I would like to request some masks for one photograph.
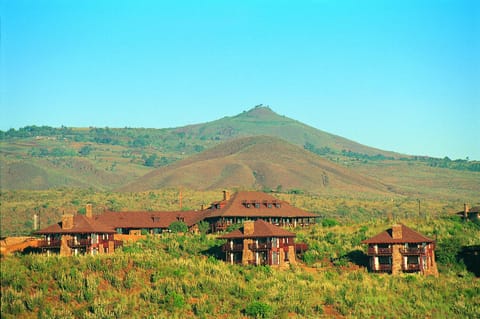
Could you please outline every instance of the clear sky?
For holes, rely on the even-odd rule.
[[[276,112],[318,128],[373,147],[409,154],[480,160],[480,0],[380,0],[345,1],[339,0],[177,1],[115,0],[0,0],[0,83],[1,131],[31,125],[82,127],[173,127],[208,121],[237,114],[258,104],[268,105]]]

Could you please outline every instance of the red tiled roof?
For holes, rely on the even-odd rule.
[[[362,241],[362,243],[367,244],[390,244],[413,243],[420,243],[425,242],[430,243],[435,241],[417,232],[402,224],[401,223],[402,231],[402,238],[398,239],[394,239],[392,236],[392,227],[374,236],[369,239]]]
[[[469,208],[467,213],[480,213],[480,206],[475,206],[470,208]],[[465,212],[463,210],[456,213],[456,214],[460,215],[464,215]]]
[[[219,237],[217,237],[221,239],[250,238],[273,237],[293,237],[297,236],[293,233],[271,224],[262,220],[256,220],[254,223],[254,230],[253,234],[247,235],[244,234],[244,227],[241,228]]]
[[[231,199],[220,203],[226,205],[222,208],[216,209],[213,205],[209,209],[205,211],[205,218],[220,217],[277,217],[292,218],[296,217],[300,218],[305,217],[317,217],[317,215],[292,206],[288,202],[280,200],[268,194],[262,192],[248,191],[241,191],[232,195]],[[256,208],[254,203],[258,203],[260,207]],[[247,208],[247,203],[251,205]]]
[[[70,229],[63,229],[61,221],[36,232],[38,234],[68,234],[91,233],[113,233],[115,232],[114,228],[103,223],[99,221],[94,218],[89,218],[84,215],[74,215],[73,218],[73,227]]]
[[[108,211],[102,214],[94,217],[99,221],[114,228],[133,228],[137,229],[144,228],[168,228],[171,223],[183,219],[186,225],[190,227],[203,219],[203,213],[200,211],[183,211],[165,212],[143,211],[116,212]]]

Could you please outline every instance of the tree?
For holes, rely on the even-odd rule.
[[[204,221],[200,221],[198,224],[198,229],[201,234],[206,234],[210,226],[208,222]]]
[[[145,166],[152,167],[154,166],[156,158],[157,158],[157,154],[153,153],[155,154],[150,155],[145,161]]]
[[[180,221],[174,221],[176,222],[172,222],[169,227],[169,230],[174,233],[184,233],[188,231],[188,227],[184,222]]]
[[[83,146],[79,151],[79,154],[82,156],[88,156],[90,153],[92,149],[93,148],[89,145],[87,145]]]

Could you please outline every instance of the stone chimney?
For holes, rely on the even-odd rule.
[[[67,229],[72,229],[74,225],[73,218],[74,220],[74,215],[72,214],[64,214],[62,217],[62,229],[69,230]]]
[[[92,218],[93,216],[92,208],[92,204],[86,204],[86,214],[85,214],[87,218]]]
[[[253,235],[254,231],[254,221],[245,221],[244,224],[244,235]]]
[[[468,204],[464,203],[464,216],[462,216],[466,219],[468,216],[469,211],[469,207]]]
[[[230,195],[228,191],[224,190],[223,193],[223,200],[226,201],[230,200]]]
[[[395,239],[402,239],[403,235],[402,234],[402,225],[398,224],[396,224],[392,226],[392,238]]]
[[[38,214],[35,213],[33,216],[33,230],[35,231],[39,229],[39,225],[38,220],[39,222],[39,218]]]

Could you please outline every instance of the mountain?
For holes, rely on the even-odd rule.
[[[266,136],[240,138],[229,141],[198,154],[170,165],[155,170],[118,190],[125,191],[143,191],[168,187],[183,187],[191,189],[204,190],[223,188],[241,188],[297,190],[318,192],[327,191],[346,191],[388,193],[387,187],[378,181],[360,174],[322,158],[302,148],[275,137]]]
[[[441,159],[403,155],[371,148],[352,141],[314,128],[292,119],[277,114],[268,107],[258,106],[235,116],[227,117],[206,123],[166,129],[132,128],[55,128],[44,126],[29,126],[16,130],[0,131],[0,189],[46,189],[64,187],[88,188],[101,190],[158,188],[164,185],[186,185],[195,189],[203,189],[219,187],[276,188],[326,191],[341,190],[360,192],[367,191],[382,192],[386,189],[381,183],[388,185],[388,189],[404,195],[419,197],[428,195],[433,198],[462,198],[465,202],[472,198],[477,198],[480,191],[480,162],[476,161]],[[241,151],[248,146],[251,152]],[[266,138],[274,139],[265,143]]]
[[[225,117],[216,121],[176,128],[174,131],[180,134],[191,137],[198,137],[203,140],[228,140],[240,137],[265,135],[277,137],[296,145],[303,147],[309,146],[313,150],[318,150],[325,154],[339,153],[346,151],[374,156],[379,154],[386,157],[400,157],[400,154],[382,150],[366,146],[336,135],[325,132],[284,116],[279,115],[266,106],[256,106],[256,107],[232,117]]]

